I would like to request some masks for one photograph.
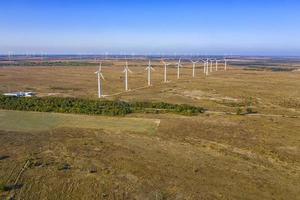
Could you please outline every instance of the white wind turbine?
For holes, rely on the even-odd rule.
[[[166,63],[163,59],[162,61],[164,65],[164,83],[167,83],[167,67],[172,64],[168,63]]]
[[[218,61],[216,58],[215,63],[216,61],[215,66],[216,71],[218,71],[218,64],[219,60]]]
[[[224,65],[224,69],[226,72],[227,68],[227,61],[225,57],[224,62],[225,62]]]
[[[11,51],[9,51],[8,54],[8,60],[11,61],[14,53]]]
[[[126,63],[123,73],[125,73],[125,91],[126,91],[130,90],[128,88],[128,72],[131,73],[133,72],[128,68],[128,63],[126,59]]]
[[[203,73],[206,75],[208,75],[208,58],[207,60],[201,59],[201,61],[202,61],[204,66],[203,67]]]
[[[181,78],[180,77],[180,67],[182,67],[181,63],[181,59],[180,58],[177,64],[177,79]]]
[[[102,93],[102,88],[101,79],[105,80],[103,75],[102,72],[102,63],[100,60],[99,70],[94,73],[97,74],[98,82],[98,98],[101,98],[103,96]]]
[[[213,72],[213,60],[211,58],[210,63],[210,72]]]
[[[209,60],[207,58],[206,63],[206,70],[205,75],[208,76],[209,74]]]
[[[149,63],[145,70],[147,70],[148,74],[148,86],[151,86],[151,71],[155,71],[153,67],[151,65],[151,60],[149,60]]]
[[[195,61],[191,60],[191,61],[193,65],[192,72],[192,76],[194,79],[195,75],[195,68],[197,63],[199,63],[199,61]]]

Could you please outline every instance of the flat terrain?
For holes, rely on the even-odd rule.
[[[197,69],[197,78],[191,79],[191,65],[185,62],[181,79],[177,80],[175,66],[170,66],[169,83],[162,83],[162,66],[154,63],[156,70],[153,74],[153,86],[142,89],[146,84],[145,62],[136,61],[128,67],[135,73],[130,74],[130,92],[123,93],[123,85],[122,62],[107,61],[103,68],[103,73],[106,79],[104,83],[104,91],[108,99],[120,99],[130,101],[162,101],[172,103],[184,103],[205,107],[208,111],[201,115],[190,117],[167,114],[133,114],[122,118],[11,111],[0,111],[0,181],[9,188],[1,194],[3,198],[12,197],[16,199],[190,199],[299,199],[300,185],[300,71],[279,72],[251,70],[231,67],[225,73],[220,63],[220,70],[205,77],[200,64]],[[96,98],[97,85],[94,67],[2,67],[0,71],[0,91],[30,90],[35,91],[41,96],[55,95],[88,98]],[[251,108],[254,114],[236,115],[238,109],[245,113],[247,108]]]
[[[129,118],[121,117],[123,118],[95,116],[75,115],[68,114],[46,113],[31,112],[9,111],[0,110],[0,126],[3,130],[24,131],[49,131],[53,129],[62,128],[84,128],[105,129],[111,131],[119,131],[147,132],[151,133],[155,132],[156,128],[160,121],[161,120],[138,118]]]
[[[106,78],[103,82],[103,90],[108,99],[118,99],[136,101],[162,101],[172,103],[184,103],[206,107],[211,111],[236,112],[237,107],[251,106],[261,113],[270,114],[284,114],[299,115],[300,107],[299,103],[300,101],[300,71],[279,72],[275,72],[268,70],[259,71],[255,70],[247,70],[240,68],[233,68],[229,66],[229,70],[225,72],[223,63],[219,63],[219,71],[211,73],[208,77],[204,76],[202,63],[197,66],[195,79],[191,78],[192,73],[191,64],[185,62],[181,71],[181,78],[177,81],[177,70],[174,64],[170,66],[168,72],[168,79],[170,82],[166,84],[163,83],[163,67],[160,62],[152,62],[155,69],[152,75],[153,79],[153,87],[147,87],[147,73],[145,69],[147,62],[143,61],[133,61],[129,62],[129,67],[133,73],[129,75],[129,84],[130,92],[124,92],[124,61],[107,61],[103,63],[103,74]],[[33,91],[37,92],[39,96],[68,96],[86,98],[97,98],[97,79],[94,73],[98,67],[4,67],[0,68],[0,92],[27,91]]]

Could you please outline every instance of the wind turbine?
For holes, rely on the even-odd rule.
[[[13,56],[13,52],[11,51],[9,51],[8,54],[8,60],[11,61]]]
[[[206,68],[205,75],[208,76],[209,74],[209,59],[207,57],[206,62]]]
[[[195,61],[191,60],[191,61],[193,65],[192,76],[194,79],[195,75],[195,70],[196,64],[200,61]]]
[[[208,75],[208,58],[207,60],[201,59],[201,61],[202,61],[204,66],[203,67],[203,73],[206,75]]]
[[[123,73],[125,73],[125,91],[126,91],[130,90],[128,88],[128,72],[131,73],[133,72],[128,68],[128,63],[126,59],[126,63]]]
[[[153,67],[151,65],[151,60],[149,60],[149,63],[145,70],[149,71],[148,72],[148,86],[151,86],[151,70],[154,71],[155,71]]]
[[[180,77],[180,67],[182,67],[181,63],[181,59],[180,58],[177,64],[177,79],[181,78]]]
[[[164,65],[164,83],[167,83],[167,66],[171,65],[169,64],[171,63],[166,63],[163,59],[162,61]]]
[[[210,60],[210,72],[213,72],[213,60]]]
[[[215,64],[216,69],[215,67],[216,71],[218,71],[218,64],[219,60],[216,59],[215,61],[216,63],[215,62],[216,66]]]
[[[103,75],[102,72],[102,63],[100,60],[99,70],[94,73],[97,74],[98,82],[98,98],[101,98],[102,96],[102,88],[101,79],[105,80]]]
[[[227,69],[227,61],[225,57],[224,62],[225,60],[224,67],[225,72]]]

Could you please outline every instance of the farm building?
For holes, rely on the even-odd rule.
[[[2,94],[5,96],[18,97],[31,97],[35,96],[35,93],[31,92],[14,92],[12,93],[6,93]]]

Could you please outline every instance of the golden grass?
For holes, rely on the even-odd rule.
[[[11,183],[25,161],[30,158],[32,165],[23,175],[20,181],[23,185],[20,190],[15,190],[16,198],[25,199],[187,199],[295,199],[299,193],[300,152],[299,127],[300,72],[290,72],[250,71],[233,68],[226,72],[222,71],[216,72],[207,77],[203,76],[202,69],[198,69],[196,79],[191,79],[191,65],[185,63],[181,80],[176,80],[176,68],[170,68],[170,82],[166,84],[162,83],[162,66],[156,68],[154,75],[153,86],[142,90],[133,90],[146,85],[145,63],[135,61],[131,67],[132,72],[129,84],[132,91],[123,94],[123,85],[122,62],[116,62],[102,69],[106,79],[104,83],[104,92],[109,95],[120,93],[106,98],[133,101],[163,101],[171,103],[186,103],[204,107],[211,111],[202,115],[191,117],[167,114],[163,115],[147,114],[133,114],[125,118],[119,118],[43,113],[28,113],[12,111],[0,111],[0,155],[9,157],[0,161],[0,180],[7,184]],[[41,95],[52,93],[62,96],[71,96],[85,98],[96,98],[97,86],[96,78],[94,74],[95,68],[85,67],[51,67],[35,68],[0,68],[0,91],[4,92],[18,90],[35,90]],[[240,107],[244,110],[250,106],[259,115],[231,115]],[[58,167],[66,164],[71,166],[69,170],[59,170]],[[91,174],[91,168],[97,171]],[[8,197],[7,192],[2,197]]]
[[[129,75],[129,86],[132,91],[128,92],[124,92],[124,78],[122,62],[116,62],[110,66],[104,64],[103,73],[106,79],[103,83],[103,90],[108,99],[116,99],[142,101],[163,101],[171,103],[186,103],[199,106],[202,106],[214,111],[224,111],[235,112],[238,106],[249,104],[257,111],[266,114],[280,114],[299,115],[299,106],[296,102],[300,100],[300,89],[299,72],[246,71],[241,69],[231,68],[228,72],[222,71],[220,64],[220,71],[214,72],[207,77],[203,76],[202,65],[198,65],[197,76],[194,80],[190,77],[192,72],[190,63],[184,63],[184,67],[181,71],[182,75],[181,79],[177,81],[175,65],[169,68],[169,76],[170,83],[163,84],[163,67],[158,63],[153,63],[156,70],[153,74],[153,87],[147,87],[145,64],[140,61],[130,62],[130,68],[134,73]],[[28,67],[22,68],[18,67],[0,68],[0,73],[4,75],[0,80],[0,92],[16,91],[23,90],[34,90],[41,96],[55,95],[62,96],[71,96],[85,98],[97,98],[97,84],[94,67]]]

